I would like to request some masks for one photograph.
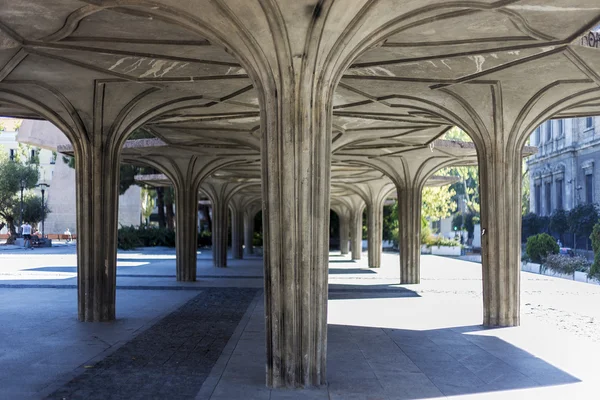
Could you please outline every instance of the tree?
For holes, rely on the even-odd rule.
[[[592,243],[592,248],[594,252],[594,260],[589,270],[588,277],[593,278],[600,280],[600,223],[596,223],[593,228],[591,235],[590,234],[590,239]]]
[[[474,233],[475,223],[480,221],[478,221],[478,218],[472,213],[470,212],[465,215],[463,225],[468,234],[467,236],[468,240],[470,240],[474,239]],[[471,244],[471,242],[468,243]]]
[[[25,189],[30,189],[34,188],[38,180],[38,169],[36,164],[30,162],[24,163],[9,160],[5,153],[0,153],[0,218],[8,227],[12,237],[8,239],[11,243],[16,236],[16,224],[20,215],[20,202],[21,180],[25,182]]]
[[[472,140],[468,134],[464,131],[457,127],[453,127],[445,133],[442,138],[442,139],[447,140],[451,140],[467,142],[472,142]]]
[[[452,221],[452,227],[454,231],[459,231],[463,229],[463,215],[460,213],[458,213],[454,215]]]
[[[398,243],[398,215],[397,210],[398,204],[397,199],[393,205],[384,206],[383,215],[383,228],[382,239],[387,241],[391,240]]]
[[[42,212],[42,200],[41,196],[34,195],[31,192],[23,196],[23,221],[28,222],[33,225],[37,224],[42,221],[42,219],[48,215],[51,211],[47,205],[48,204],[44,204],[44,212]],[[20,216],[20,198],[19,202],[15,203],[13,207],[13,215]]]
[[[598,222],[599,218],[597,207],[595,204],[586,204],[582,205],[579,205],[569,211],[567,221],[568,221],[569,231],[575,236],[582,236],[586,238],[586,251],[588,248],[588,239],[592,232],[594,225]],[[575,247],[577,243],[576,239],[574,239]]]
[[[453,196],[457,193],[446,186],[444,187],[424,187],[422,194],[422,215],[430,221],[436,221],[449,216],[456,210],[456,202],[452,200]]]
[[[568,219],[568,215],[566,211],[562,210],[555,210],[555,212],[551,215],[550,220],[548,226],[550,232],[558,234],[560,241],[564,243],[564,235],[569,229]]]

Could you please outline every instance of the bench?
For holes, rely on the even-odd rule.
[[[69,239],[69,235],[63,234],[49,234],[45,236],[49,239],[61,241],[65,241]],[[71,235],[72,240],[75,240],[77,237],[76,233]]]

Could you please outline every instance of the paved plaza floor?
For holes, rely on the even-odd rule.
[[[444,398],[477,399],[600,399],[600,286],[522,272],[522,326],[517,328],[482,329],[481,270],[480,264],[433,256],[422,256],[422,283],[418,285],[398,285],[398,254],[383,253],[383,267],[376,270],[366,268],[366,254],[358,263],[338,254],[331,253],[328,331],[328,387],[310,390],[268,390],[263,383],[265,370],[262,259],[255,257],[244,260],[230,260],[227,269],[212,268],[210,251],[198,252],[198,283],[176,283],[173,249],[148,249],[118,253],[117,322],[92,324],[77,322],[75,245],[52,249],[0,251],[0,399],[271,399],[356,399],[375,400]]]

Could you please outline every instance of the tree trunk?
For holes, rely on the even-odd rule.
[[[166,202],[165,207],[166,205],[166,218],[167,228],[170,230],[174,230],[175,226],[174,223],[175,215],[174,210],[173,203],[170,202]]]
[[[12,217],[8,217],[6,220],[8,226],[9,236],[7,239],[6,244],[14,244],[16,240],[17,236],[16,226],[15,225],[14,220]]]
[[[164,193],[164,197],[166,212],[166,222],[168,230],[174,230],[175,226],[174,196],[174,192],[172,188],[167,188]]]
[[[158,219],[158,224],[160,228],[165,228],[166,226],[165,209],[164,192],[164,188],[160,187],[157,187],[156,190],[157,197]]]

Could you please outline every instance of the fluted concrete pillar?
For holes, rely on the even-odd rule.
[[[265,284],[265,305],[267,356],[267,385],[273,387],[295,387],[318,386],[326,383],[327,303],[330,194],[332,92],[335,85],[326,77],[320,77],[312,68],[316,48],[303,49],[303,59],[297,70],[286,67],[278,70],[276,84],[266,87],[265,99],[262,105],[263,115],[262,171]],[[317,25],[322,21],[316,18]]]
[[[381,265],[382,241],[383,219],[383,202],[375,202],[375,204],[370,204],[368,207],[368,264],[370,268],[379,268]]]
[[[362,252],[362,237],[363,213],[363,209],[361,206],[359,209],[353,210],[352,217],[350,225],[352,260],[360,260]]]
[[[176,216],[176,275],[178,281],[195,281],[197,268],[197,239],[198,233],[197,229],[198,223],[198,196],[197,185],[193,185],[191,181],[184,184],[175,186]]]
[[[119,157],[116,151],[109,150],[102,142],[103,138],[98,134],[95,143],[87,143],[75,153],[76,173],[77,225],[78,289],[78,320],[88,322],[110,321],[115,319],[117,227],[119,169]]]
[[[420,283],[420,243],[421,221],[422,191],[421,185],[414,184],[410,185],[402,186],[397,187],[398,200],[399,240],[400,262],[400,283],[405,284],[416,284]]]
[[[517,326],[520,322],[520,284],[521,248],[521,148],[513,143],[506,145],[497,139],[484,149],[480,149],[479,159],[481,208],[482,257],[484,314],[484,326]]]
[[[228,217],[227,219],[228,208],[224,199],[218,199],[212,203],[212,241],[213,263],[216,268],[225,268],[227,264],[228,226]]]
[[[339,219],[340,239],[340,251],[343,256],[349,253],[349,232],[350,234],[349,218],[347,215],[343,215],[338,214]]]
[[[237,259],[243,259],[243,250],[244,230],[243,223],[244,219],[242,210],[236,206],[231,208],[232,244],[232,258]]]
[[[244,251],[246,255],[250,255],[254,254],[253,237],[254,239],[254,219],[255,213],[251,212],[251,210],[246,210],[244,213]]]

